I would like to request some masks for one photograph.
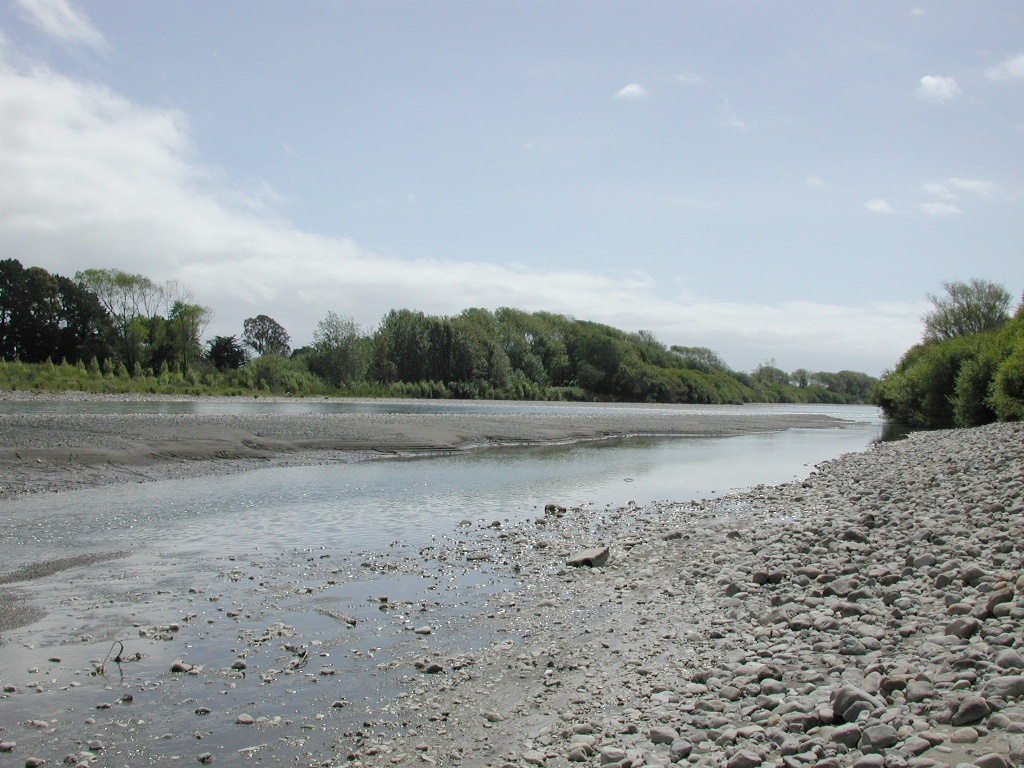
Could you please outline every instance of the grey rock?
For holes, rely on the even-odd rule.
[[[1008,760],[998,753],[990,753],[974,758],[972,763],[980,768],[1009,768]]]
[[[608,746],[601,749],[599,754],[599,758],[601,765],[608,765],[612,763],[619,763],[627,757],[626,751],[620,748],[612,746]]]
[[[911,703],[919,703],[935,697],[936,693],[935,687],[932,683],[925,681],[913,680],[908,682],[905,691],[906,700]]]
[[[853,768],[885,768],[885,757],[881,754],[876,753],[872,754],[866,754],[858,758],[853,764]]]
[[[932,748],[933,744],[928,740],[918,735],[914,735],[904,741],[899,750],[910,757],[915,757]]]
[[[665,726],[651,728],[648,735],[651,742],[658,744],[667,744],[671,745],[680,735],[675,729]]]
[[[991,592],[985,603],[985,610],[987,615],[992,615],[996,606],[1003,603],[1007,603],[1013,600],[1014,596],[1014,590],[1011,586]]]
[[[1012,648],[1007,648],[998,654],[993,662],[999,667],[1006,669],[1014,668],[1019,669],[1024,669],[1024,657],[1016,650]]]
[[[1024,675],[1007,675],[992,679],[983,686],[981,694],[984,698],[989,699],[997,697],[1002,699],[1024,696]]]
[[[861,737],[862,730],[857,724],[849,723],[836,727],[830,735],[831,742],[844,745],[849,748],[853,748],[857,746]]]
[[[574,567],[600,567],[606,564],[609,558],[610,550],[605,546],[583,550],[570,557],[567,561],[568,565]]]
[[[951,720],[951,724],[955,726],[967,725],[978,722],[988,715],[991,711],[989,704],[984,698],[974,695],[970,695],[963,699],[953,714]]]
[[[979,631],[981,624],[975,617],[963,616],[955,619],[946,626],[945,635],[950,635],[962,639],[969,639]]]
[[[870,712],[884,707],[884,702],[860,688],[848,685],[839,688],[832,692],[830,699],[835,715],[846,722],[855,722],[862,712]]]
[[[762,758],[758,753],[749,749],[740,749],[728,759],[727,768],[756,768],[762,764]]]
[[[894,746],[899,740],[898,732],[891,725],[883,724],[877,724],[863,729],[860,741],[858,745],[859,749],[863,752],[879,752]]]
[[[1008,736],[1008,755],[1012,764],[1016,766],[1024,765],[1024,735],[1018,734],[1012,734]]]
[[[670,745],[670,752],[673,762],[677,762],[684,759],[688,758],[694,749],[694,745],[688,740],[684,738],[675,738]]]

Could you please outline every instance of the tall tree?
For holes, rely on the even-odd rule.
[[[943,282],[946,296],[927,295],[934,308],[924,316],[925,330],[924,335],[925,341],[939,341],[979,333],[997,328],[1006,322],[1010,316],[1011,295],[1004,286],[972,277],[968,282]]]
[[[362,340],[359,327],[351,317],[342,317],[331,310],[318,324],[313,337],[313,344],[308,356],[307,363],[311,371],[335,387],[340,387],[361,378],[365,372],[365,359]]]
[[[179,300],[172,305],[167,318],[168,339],[176,362],[180,370],[184,372],[193,367],[202,356],[201,337],[209,322],[211,313],[209,308]]]
[[[35,362],[64,359],[73,362],[86,358],[106,356],[101,336],[101,327],[107,315],[95,296],[63,276],[51,274],[40,267],[25,268],[16,259],[0,260],[0,357]]]
[[[89,269],[76,273],[75,278],[79,285],[95,294],[108,314],[112,345],[117,355],[129,370],[144,362],[145,348],[150,338],[149,319],[163,311],[167,295],[166,288],[139,274],[131,274],[115,269]]]
[[[277,321],[264,314],[243,321],[243,337],[246,344],[259,356],[270,354],[285,357],[290,354],[290,335]]]

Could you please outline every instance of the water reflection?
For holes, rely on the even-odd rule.
[[[822,430],[791,429],[782,432],[724,438],[647,438],[528,448],[494,448],[427,458],[374,460],[348,464],[269,469],[222,477],[143,483],[5,502],[8,514],[0,526],[0,546],[10,567],[61,552],[149,546],[198,557],[213,555],[239,543],[271,551],[317,545],[351,552],[384,548],[397,541],[420,546],[464,520],[522,520],[538,513],[548,501],[566,505],[613,505],[712,497],[761,483],[776,484],[807,475],[818,462],[868,446],[882,435],[881,423],[857,422],[843,428]]]

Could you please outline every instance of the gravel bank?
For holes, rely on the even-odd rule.
[[[761,489],[708,504],[683,504],[609,511],[569,510],[499,534],[508,563],[523,574],[522,591],[509,596],[497,620],[507,620],[511,640],[454,667],[442,657],[426,654],[420,663],[442,668],[434,677],[425,675],[410,704],[423,718],[406,737],[380,734],[348,739],[343,764],[501,766],[702,766],[804,768],[963,765],[997,768],[1024,764],[1024,531],[1024,426],[1018,424],[923,434],[826,463],[805,482]],[[595,544],[610,546],[610,561],[602,568],[543,570],[552,559]]]

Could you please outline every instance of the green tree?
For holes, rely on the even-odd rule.
[[[365,374],[365,362],[364,345],[359,326],[349,317],[342,317],[331,310],[318,324],[313,336],[313,344],[308,353],[307,364],[313,373],[333,386],[338,388],[361,379]]]
[[[161,312],[167,297],[166,289],[141,274],[131,274],[115,269],[89,269],[76,273],[75,278],[79,285],[96,296],[108,314],[111,345],[120,361],[129,369],[144,361],[149,340],[148,320]]]
[[[52,274],[39,267],[24,268],[16,259],[0,260],[0,357],[11,359],[17,358],[25,362],[41,362],[47,359],[75,362],[94,356],[105,357],[107,352],[102,340],[102,327],[107,315],[95,296],[64,276]]]
[[[967,282],[943,282],[946,296],[927,295],[934,308],[924,316],[925,330],[924,335],[925,341],[940,341],[992,330],[1004,324],[1009,318],[1011,295],[1002,285],[973,278]]]
[[[180,300],[174,302],[167,317],[167,325],[169,344],[180,371],[184,373],[192,369],[203,356],[201,337],[210,320],[211,310],[206,307]]]
[[[211,340],[207,342],[206,358],[221,372],[240,369],[248,360],[247,352],[235,336],[216,336]]]
[[[243,337],[245,342],[258,356],[271,355],[286,357],[290,354],[290,335],[277,321],[264,314],[243,321]]]

